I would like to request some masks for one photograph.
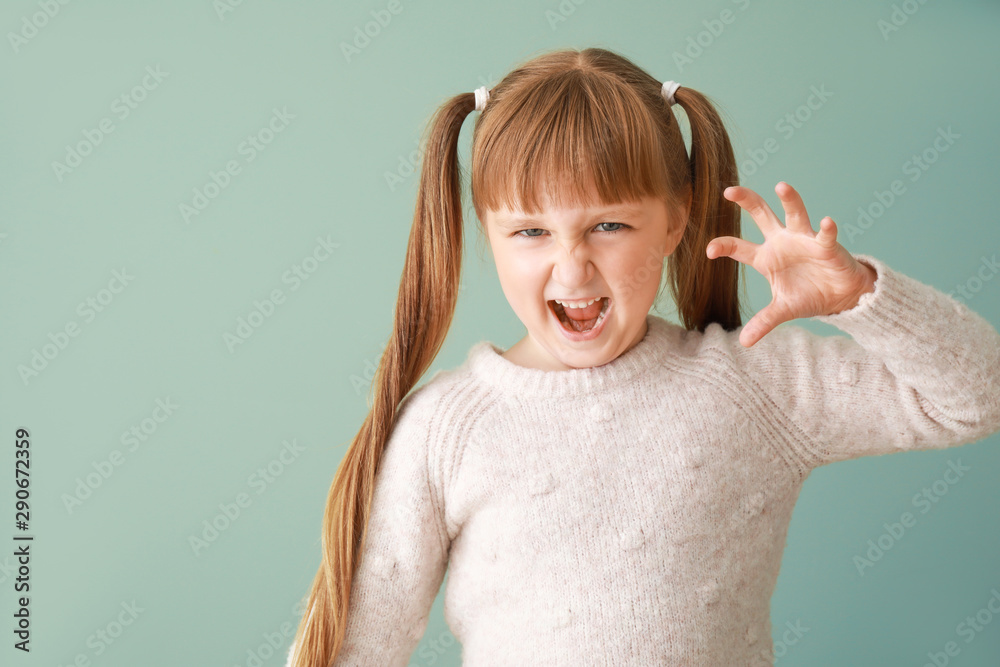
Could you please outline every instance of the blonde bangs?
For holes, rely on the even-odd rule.
[[[486,210],[508,209],[534,216],[543,210],[546,198],[556,207],[608,206],[652,195],[670,201],[665,128],[669,112],[663,107],[660,119],[654,118],[632,85],[604,72],[573,69],[539,77],[524,77],[492,99],[476,125],[473,146],[471,185],[475,209],[481,221]]]

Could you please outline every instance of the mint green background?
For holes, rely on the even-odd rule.
[[[1000,131],[997,127],[1000,6],[994,1],[928,2],[885,40],[877,25],[893,13],[894,3],[700,2],[563,2],[566,20],[549,25],[557,2],[408,2],[350,63],[339,48],[387,2],[244,2],[220,18],[211,2],[71,2],[15,53],[7,35],[40,9],[38,3],[18,0],[2,4],[0,238],[3,468],[0,508],[12,518],[13,432],[22,425],[32,432],[32,653],[12,650],[13,557],[0,557],[5,665],[69,665],[79,653],[101,666],[245,665],[265,636],[298,623],[295,607],[319,565],[321,516],[333,473],[367,411],[367,376],[387,339],[416,193],[416,175],[390,190],[385,177],[406,160],[435,107],[452,95],[495,83],[517,62],[551,48],[601,46],[621,51],[660,79],[676,79],[713,97],[726,115],[740,159],[774,136],[781,149],[742,181],[778,207],[773,185],[785,179],[801,191],[815,224],[826,214],[839,222],[841,243],[949,293],[968,281],[1000,247],[995,201]],[[794,516],[772,610],[775,642],[796,621],[810,630],[777,661],[782,665],[920,665],[952,639],[962,648],[952,665],[996,665],[1000,659],[1000,618],[966,643],[954,627],[983,607],[1000,583],[1000,436],[955,449],[865,458],[819,469],[807,481]],[[478,339],[509,346],[522,336],[470,214],[462,294],[449,340],[430,371],[457,366]],[[851,562],[955,459],[973,469],[862,578]],[[412,665],[459,665],[461,656],[443,620],[440,594]],[[177,207],[234,158],[243,171],[188,225]],[[253,503],[199,556],[187,539],[244,491]],[[105,117],[116,128],[60,183],[50,166]],[[286,301],[231,354],[222,337],[276,288]],[[68,513],[62,497],[117,448],[125,460],[80,507]],[[16,370],[73,320],[81,332],[27,385]],[[873,226],[849,241],[846,227],[896,178],[908,188]],[[121,445],[120,434],[152,415],[156,399],[168,397],[180,407],[133,453]],[[931,145],[940,126],[962,136],[916,183],[902,171],[905,162]],[[274,107],[296,116],[251,164],[237,151],[241,141],[267,124]],[[295,291],[281,277],[325,236],[341,246]],[[145,611],[100,656],[87,639],[133,600]],[[170,73],[124,120],[110,108],[115,98],[141,83],[147,65]],[[135,279],[88,324],[76,310],[124,267]],[[814,84],[834,95],[789,139],[774,124],[806,101]],[[680,67],[673,58],[728,7],[735,17],[694,61]],[[278,456],[286,438],[305,448],[259,495],[247,479]],[[968,305],[1000,326],[1000,276],[985,279]],[[754,312],[770,301],[767,282],[751,269],[746,273]],[[462,131],[463,168],[467,168],[473,113]],[[288,636],[263,665],[282,665]],[[759,243],[760,232],[746,215],[743,236]],[[826,335],[837,330],[814,321],[795,322]]]

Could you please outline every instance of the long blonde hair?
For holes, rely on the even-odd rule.
[[[738,184],[737,166],[730,140],[719,114],[706,96],[686,86],[676,90],[675,99],[687,116],[691,135],[690,157],[673,111],[661,94],[661,82],[619,54],[599,48],[561,50],[539,55],[512,71],[491,89],[488,103],[475,122],[471,155],[471,190],[476,216],[504,207],[537,214],[542,190],[558,204],[589,202],[596,196],[601,205],[653,196],[677,207],[691,196],[687,228],[667,264],[667,278],[684,328],[701,330],[714,321],[730,332],[741,325],[738,263],[730,258],[707,259],[706,243],[720,235],[739,236],[740,208],[722,197],[723,188]],[[448,334],[459,290],[464,225],[457,142],[464,119],[476,108],[473,91],[451,97],[435,112],[423,139],[423,160],[415,210],[395,309],[393,330],[374,376],[371,409],[336,472],[328,496],[322,528],[322,561],[311,587],[306,610],[293,641],[298,645],[293,667],[328,667],[338,653],[344,639],[353,576],[363,550],[376,476],[400,404],[434,360]]]

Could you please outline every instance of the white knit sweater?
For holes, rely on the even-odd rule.
[[[818,318],[851,335],[822,337],[786,322],[748,349],[716,323],[696,333],[650,314],[648,333],[636,346],[603,367],[546,372],[514,365],[489,340],[474,344],[461,367],[439,372],[405,399],[378,475],[365,549],[352,589],[345,645],[335,665],[406,666],[425,629],[429,611],[448,568],[444,618],[460,643],[465,667],[544,665],[632,665],[737,666],[773,664],[769,607],[795,502],[811,469],[836,461],[899,451],[950,447],[975,441],[1000,430],[1000,336],[986,320],[941,292],[893,270],[872,256],[854,255],[877,271],[876,287],[851,310]]]

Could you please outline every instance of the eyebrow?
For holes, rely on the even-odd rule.
[[[611,215],[618,215],[629,216],[637,214],[640,206],[632,204],[625,205],[617,205],[605,208],[595,209],[589,217],[593,218]],[[531,216],[509,215],[498,215],[497,222],[500,226],[511,228],[525,224],[541,222],[540,218]]]

